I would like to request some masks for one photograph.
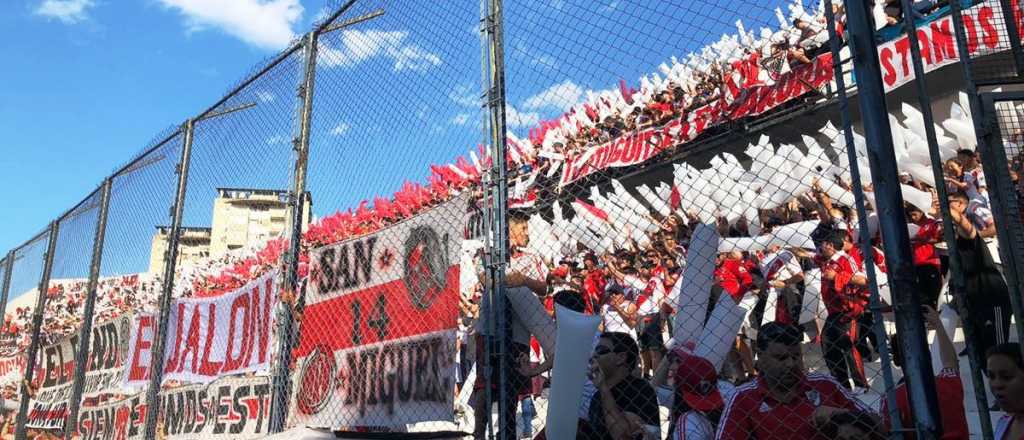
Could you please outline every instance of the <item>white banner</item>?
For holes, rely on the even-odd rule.
[[[277,271],[272,271],[233,292],[213,298],[192,298],[175,300],[170,311],[164,357],[164,381],[171,380],[200,383],[206,383],[225,375],[256,371],[265,371],[269,366],[273,344],[274,308],[278,300]],[[153,316],[141,315],[132,328],[127,378],[125,382],[128,387],[144,387],[148,385],[151,352],[157,322]]]
[[[987,0],[962,12],[968,41],[968,49],[972,58],[1009,50],[1010,43],[999,0]],[[931,72],[942,67],[959,62],[959,58],[952,16],[946,15],[933,22],[918,27],[917,32],[921,50],[922,60],[925,72]],[[909,40],[904,34],[903,36],[878,46],[883,81],[886,92],[893,90],[915,78],[911,56]],[[1019,10],[1019,0],[1011,0],[1012,8]],[[1022,25],[1018,16],[1018,29]]]

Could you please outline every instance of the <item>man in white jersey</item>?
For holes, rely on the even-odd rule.
[[[553,348],[553,325],[536,296],[546,294],[548,270],[541,257],[525,249],[529,242],[528,215],[513,213],[509,218],[510,263],[506,272],[505,298],[494,297],[494,301],[505,301],[507,332],[506,355],[502,357],[499,353],[498,337],[505,329],[498,329],[496,323],[492,324],[494,318],[490,302],[485,299],[481,301],[480,316],[477,322],[478,346],[477,363],[481,366],[491,366],[491,373],[489,383],[486,374],[478,374],[472,401],[476,418],[474,437],[482,438],[486,426],[485,422],[490,415],[490,404],[484,400],[484,388],[489,385],[492,391],[491,400],[499,399],[498,387],[502,382],[500,375],[502,359],[506,365],[507,385],[505,426],[499,427],[499,431],[511,433],[509,437],[514,436],[516,429],[516,410],[519,394],[525,390],[530,380],[518,370],[519,359],[528,356],[531,332],[543,340],[541,345],[547,350]],[[485,345],[490,348],[489,359],[483,355]],[[544,331],[545,325],[552,327]]]

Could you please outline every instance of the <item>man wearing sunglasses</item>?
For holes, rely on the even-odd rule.
[[[590,379],[599,391],[592,397],[589,407],[587,419],[583,421],[578,438],[590,440],[636,440],[650,438],[661,438],[660,431],[659,409],[655,391],[649,383],[635,375],[638,365],[639,349],[633,337],[627,333],[615,332],[606,332],[601,335],[591,360]]]

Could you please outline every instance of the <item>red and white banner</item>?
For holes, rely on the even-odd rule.
[[[164,360],[164,380],[206,383],[225,375],[266,370],[269,366],[273,344],[274,308],[278,301],[277,271],[272,271],[233,292],[213,298],[189,298],[176,300],[171,307]],[[152,315],[140,315],[132,329],[126,386],[143,387],[148,385],[152,346],[157,323]]]
[[[759,115],[828,83],[833,79],[832,56],[827,53],[815,59],[813,63],[796,67],[773,84],[752,87],[744,90],[727,107],[718,102],[700,108],[689,113],[685,120],[678,118],[659,128],[652,128],[622,136],[608,143],[590,149],[578,156],[567,158],[558,188],[564,187],[593,173],[610,168],[625,167],[643,163],[668,148],[694,139],[707,129],[724,121]]]
[[[967,37],[968,50],[972,58],[1010,50],[1010,41],[999,0],[987,0],[962,12]],[[954,23],[951,15],[947,15],[933,22],[917,28],[917,33],[925,73],[941,68],[960,61],[956,40]],[[887,93],[915,79],[909,41],[905,35],[879,46],[879,57],[882,69],[883,84]],[[1019,0],[1011,0],[1012,7],[1017,13],[1018,29],[1024,29],[1021,18]]]
[[[56,343],[42,348],[33,383],[39,389],[30,402],[27,426],[38,428],[58,428],[63,426],[67,413],[69,400],[74,379],[75,365],[75,354],[79,344],[79,334],[74,334]],[[93,326],[83,383],[83,397],[92,397],[103,394],[119,392],[122,384],[130,330],[131,317],[124,316]]]
[[[309,284],[299,343],[294,352],[296,361],[291,419],[295,424],[329,427],[354,426],[395,426],[430,420],[451,420],[453,416],[455,337],[458,316],[459,256],[464,229],[469,216],[468,193],[376,233],[311,251]]]
[[[27,368],[27,360],[24,354],[17,354],[13,356],[0,357],[0,386],[6,385],[19,382],[23,376],[24,372]]]
[[[221,379],[207,385],[192,385],[163,390],[159,394],[162,426],[157,429],[169,439],[219,438],[242,439],[261,438],[269,433],[270,382],[267,376],[243,377],[236,376]],[[96,406],[82,406],[76,425],[77,437],[83,440],[126,439],[142,438],[146,405],[144,392],[124,399]]]

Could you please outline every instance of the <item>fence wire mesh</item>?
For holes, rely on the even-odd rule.
[[[103,197],[99,191],[60,221],[33,382],[22,383],[37,288],[43,273],[46,233],[11,253],[9,299],[0,340],[0,376],[5,400],[18,400],[21,385],[35,396],[29,432],[94,438],[261,438],[280,428],[397,433],[428,431],[480,438],[814,438],[883,435],[915,428],[905,389],[894,299],[880,233],[884,219],[906,224],[912,238],[913,273],[925,312],[946,433],[978,436],[992,396],[957,373],[970,351],[975,372],[986,349],[1011,339],[1008,285],[993,262],[995,226],[987,194],[1020,191],[1019,112],[1015,103],[998,106],[1009,173],[1000,187],[987,187],[979,166],[974,118],[957,81],[945,81],[935,99],[937,121],[926,121],[903,86],[911,80],[899,1],[876,2],[873,8],[904,211],[879,213],[851,67],[843,4],[817,1],[509,2],[445,8],[426,1],[341,0],[331,3],[312,33],[257,66],[212,107],[156,137],[135,159],[112,176],[93,314],[81,314]],[[1003,78],[1012,55],[1001,0],[961,3],[979,81]],[[926,72],[938,71],[953,62],[952,16],[945,1],[914,5]],[[962,298],[947,287],[948,269],[943,227],[957,228],[961,256],[966,287]],[[92,326],[84,373],[76,378],[73,358],[86,319]],[[66,426],[68,383],[84,385],[79,414]],[[493,149],[491,112],[504,112],[506,145]],[[941,163],[930,162],[925,128],[935,122]],[[507,183],[509,210],[494,210],[495,178]],[[933,167],[941,167],[950,200],[938,201]],[[972,228],[941,223],[940,208],[947,201],[956,222],[967,218]],[[836,16],[837,51],[830,46],[828,15]],[[507,160],[507,170],[493,173],[495,149]],[[790,392],[800,404],[787,406],[773,394]],[[494,78],[504,87],[505,102],[492,90]],[[504,270],[505,287],[489,288]],[[969,330],[956,322],[969,309]],[[507,226],[507,244],[493,239]]]
[[[31,429],[43,429],[63,432],[68,415],[71,393],[75,372],[75,362],[81,325],[84,315],[81,308],[84,302],[98,211],[99,196],[97,191],[61,218],[57,232],[49,284],[46,288],[41,337],[37,345],[39,363],[35,368],[27,418],[25,425]]]

